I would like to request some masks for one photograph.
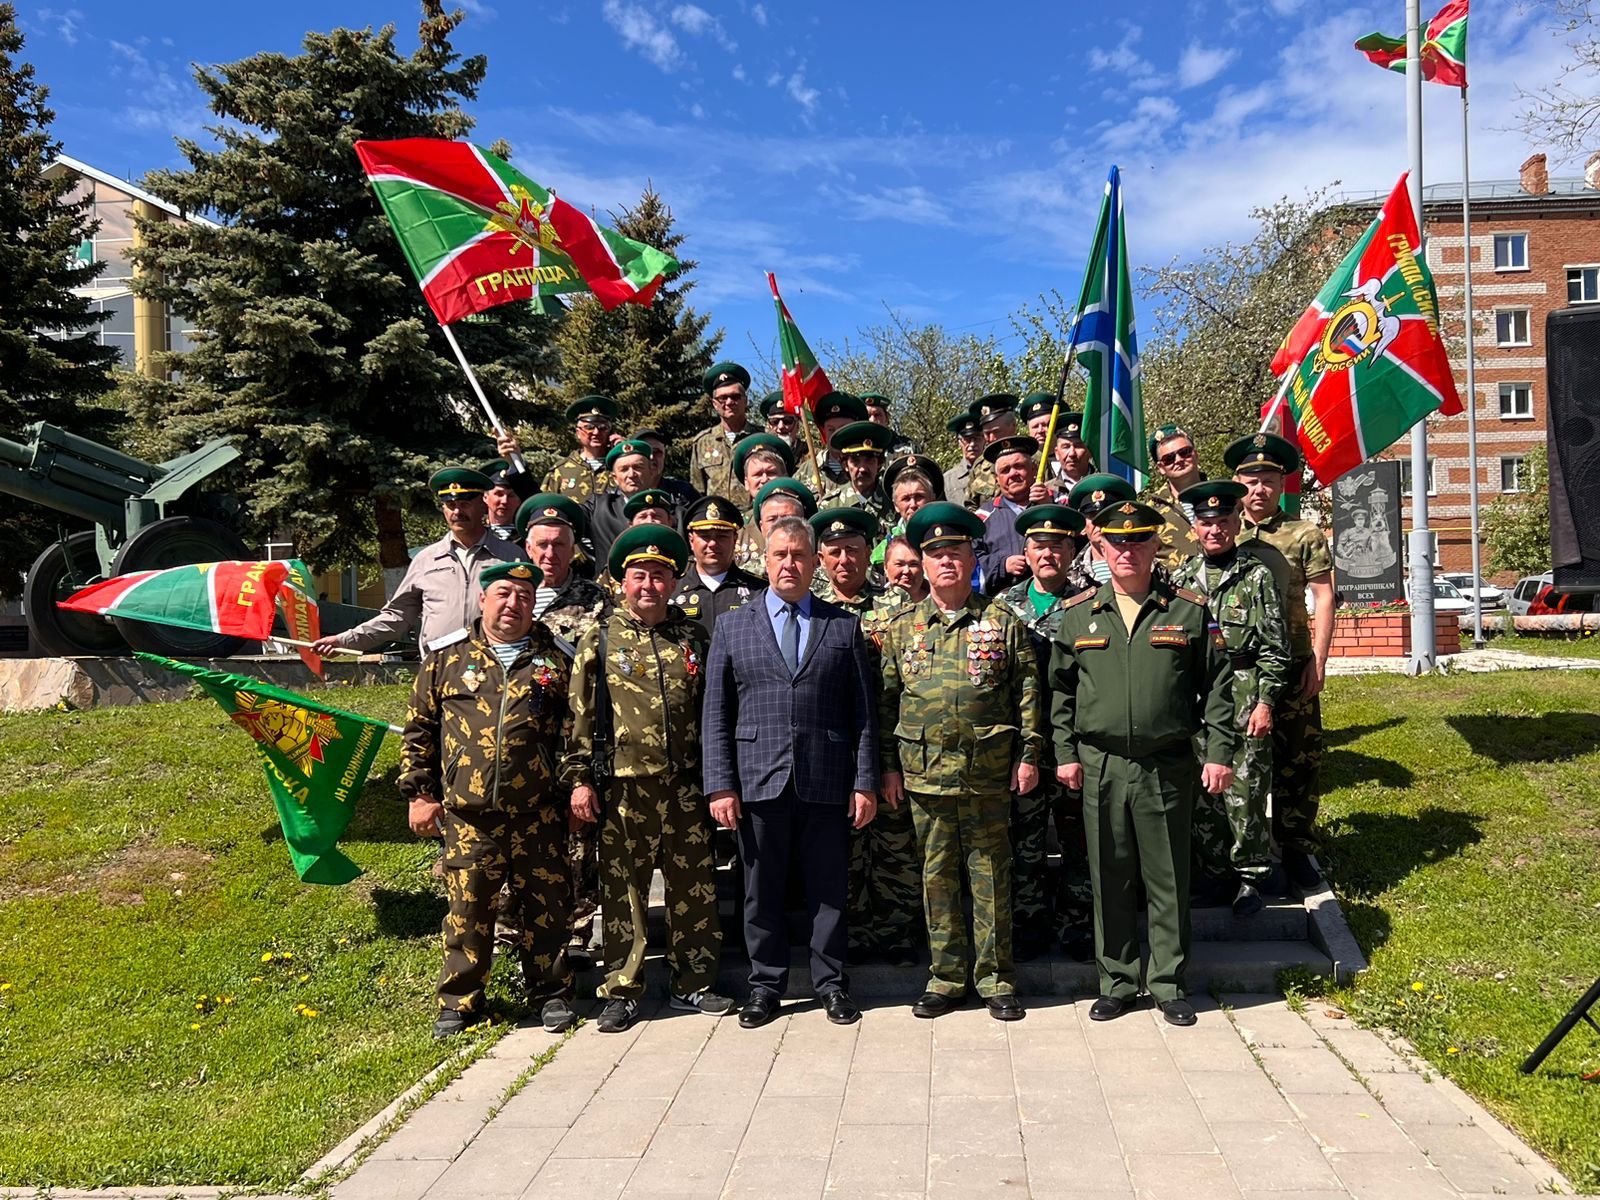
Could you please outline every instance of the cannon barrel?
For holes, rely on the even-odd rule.
[[[26,428],[32,440],[26,445],[0,437],[0,490],[115,530],[123,529],[126,522],[125,502],[148,491],[162,473],[159,467],[41,421]]]

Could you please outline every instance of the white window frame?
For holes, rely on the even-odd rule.
[[[1494,260],[1493,270],[1497,273],[1526,272],[1531,269],[1528,264],[1529,254],[1529,233],[1525,231],[1506,231],[1493,234],[1492,253]],[[1519,237],[1522,241],[1522,263],[1517,265],[1500,266],[1498,260],[1498,251],[1501,239],[1512,239]]]
[[[1526,490],[1526,457],[1523,453],[1513,455],[1500,455],[1499,460],[1499,489],[1502,494],[1520,494]],[[1515,464],[1514,472],[1515,486],[1506,487],[1506,471],[1509,464]]]
[[[1495,345],[1500,348],[1521,347],[1531,346],[1531,308],[1524,306],[1494,308],[1496,335]],[[1501,340],[1499,324],[1501,315],[1506,315],[1512,318],[1512,333],[1514,338],[1515,315],[1522,314],[1525,330],[1524,340]]]
[[[1567,292],[1565,299],[1567,305],[1587,305],[1600,303],[1600,264],[1592,263],[1578,263],[1576,264],[1567,264],[1564,269],[1564,278],[1566,282]],[[1574,300],[1570,298],[1571,272],[1594,271],[1596,275],[1596,293],[1594,299],[1584,299]]]
[[[1533,385],[1531,381],[1502,381],[1497,386],[1498,406],[1497,413],[1500,420],[1531,420],[1533,416]],[[1527,402],[1525,411],[1508,410],[1507,401],[1513,389],[1519,389],[1524,392]]]
[[[1411,476],[1411,460],[1408,456],[1399,459],[1402,497],[1407,497],[1413,494],[1410,484]],[[1430,455],[1427,459],[1428,489],[1427,493],[1430,497],[1437,495],[1437,459]]]

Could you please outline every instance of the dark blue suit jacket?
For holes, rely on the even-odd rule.
[[[876,691],[858,618],[844,609],[812,597],[809,637],[799,671],[791,678],[778,646],[763,598],[759,598],[718,618],[707,658],[702,726],[704,791],[707,796],[719,791],[734,790],[745,804],[778,798],[792,778],[799,799],[814,803],[846,805],[852,790],[876,792],[878,781]]]

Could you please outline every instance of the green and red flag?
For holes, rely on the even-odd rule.
[[[275,615],[281,610],[290,638],[310,643],[320,638],[320,615],[307,567],[298,560],[227,561],[129,573],[92,584],[57,604],[61,608],[98,615],[132,619],[260,641],[270,639]],[[302,646],[297,649],[311,670],[321,675],[321,658]]]
[[[591,291],[607,311],[627,302],[648,306],[665,279],[680,267],[669,254],[613,231],[525,176],[503,160],[473,144],[438,139],[417,138],[388,141],[357,141],[354,149],[432,310],[443,325],[506,302],[537,300],[564,293]]]
[[[255,742],[295,870],[304,883],[345,884],[363,873],[336,845],[352,818],[359,795],[389,727],[388,723],[351,713],[254,679],[140,652],[140,659],[190,677],[220,705],[229,718]]]
[[[1469,0],[1451,0],[1431,20],[1423,33],[1420,51],[1421,67],[1424,80],[1459,88],[1467,87],[1466,53]],[[1401,73],[1405,72],[1406,40],[1372,32],[1353,43],[1372,63]]]
[[[1388,447],[1434,410],[1453,416],[1463,411],[1438,325],[1437,298],[1431,273],[1418,253],[1421,244],[1405,176],[1401,176],[1379,215],[1354,246],[1285,339],[1271,366],[1275,375],[1288,377],[1283,392],[1289,420],[1310,469],[1324,485]]]
[[[818,399],[834,390],[831,382],[803,337],[780,295],[774,273],[766,272],[767,278],[775,303],[779,325],[779,342],[783,365],[781,384],[785,409],[791,413],[797,413],[803,408],[810,413]]]

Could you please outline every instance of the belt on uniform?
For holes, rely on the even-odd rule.
[[[1258,654],[1254,652],[1238,652],[1230,655],[1231,663],[1234,669],[1247,669],[1255,666],[1258,661]]]

